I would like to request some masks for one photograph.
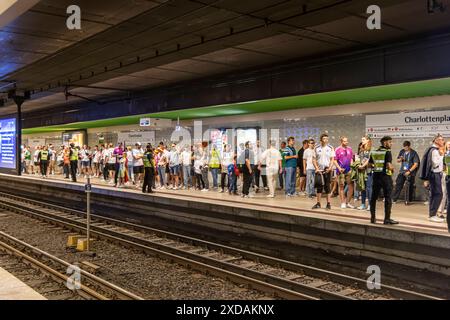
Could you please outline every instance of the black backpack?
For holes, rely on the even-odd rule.
[[[421,163],[422,165],[420,169],[420,173],[419,178],[422,180],[429,180],[432,170],[431,165],[432,167],[432,162],[431,158],[432,152],[433,150],[437,150],[437,148],[432,146],[427,149],[422,159]]]

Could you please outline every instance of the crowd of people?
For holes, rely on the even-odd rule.
[[[369,136],[362,136],[356,152],[351,148],[347,137],[341,137],[339,146],[335,148],[330,145],[328,133],[323,133],[317,142],[313,139],[304,140],[300,149],[296,150],[294,137],[290,137],[277,148],[277,141],[270,141],[268,148],[263,148],[258,140],[254,145],[248,141],[234,151],[231,145],[225,145],[219,150],[216,145],[204,142],[191,146],[179,146],[174,143],[167,146],[162,142],[154,147],[148,143],[144,148],[140,142],[125,147],[123,143],[100,145],[94,147],[69,145],[57,147],[52,145],[22,148],[22,172],[43,176],[61,174],[66,179],[77,181],[77,177],[87,175],[98,178],[116,187],[132,187],[142,189],[144,193],[159,189],[191,189],[206,192],[213,190],[249,198],[255,193],[267,193],[267,198],[275,198],[277,189],[283,190],[286,197],[306,196],[317,201],[311,209],[319,209],[322,205],[322,198],[326,198],[325,209],[331,209],[331,197],[339,197],[342,209],[347,208],[371,211],[371,223],[376,223],[375,214],[376,202],[381,196],[384,200],[385,213],[384,224],[398,224],[391,217],[392,203],[396,203],[405,187],[405,204],[413,201],[416,177],[420,177],[429,192],[429,221],[443,223],[447,212],[448,193],[450,189],[450,144],[440,135],[436,135],[421,160],[409,141],[404,141],[402,149],[395,160],[392,155],[392,137],[383,137],[377,147]],[[393,180],[395,161],[400,165],[394,186]]]

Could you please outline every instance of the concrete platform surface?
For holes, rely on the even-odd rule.
[[[4,269],[0,267],[0,300],[47,300],[46,298],[37,292],[27,285],[10,273]]]
[[[356,224],[365,224],[370,225],[370,212],[365,210],[349,209],[341,209],[340,204],[339,197],[332,198],[332,210],[325,210],[324,208],[317,210],[312,210],[311,207],[316,203],[315,198],[311,199],[305,196],[300,196],[289,198],[285,196],[283,191],[277,191],[276,198],[266,198],[268,192],[262,192],[254,194],[252,198],[246,199],[239,196],[229,195],[228,192],[222,193],[212,189],[208,192],[202,192],[198,190],[176,190],[164,189],[162,190],[157,188],[152,196],[173,199],[180,199],[202,203],[207,203],[230,207],[245,208],[269,212],[290,215],[299,215],[327,220],[346,222]],[[403,202],[399,201],[399,203],[393,205],[392,212],[392,217],[400,222],[400,225],[387,228],[395,228],[401,230],[410,230],[419,231],[432,234],[439,234],[445,236],[450,236],[447,227],[447,223],[436,223],[428,221],[428,206],[421,202],[415,202],[406,207]],[[36,180],[45,182],[54,181],[63,182],[67,185],[84,185],[86,179],[80,176],[77,183],[74,183],[69,180],[65,179],[60,175],[54,175],[50,176],[46,179],[33,175],[25,175],[21,178]],[[91,183],[105,190],[112,190],[132,193],[137,194],[142,194],[140,190],[131,185],[120,188],[115,188],[111,185],[97,178],[91,178]],[[380,200],[377,205],[377,219],[379,224],[382,223],[384,215],[384,203]],[[325,199],[322,199],[322,207],[326,204]],[[353,204],[358,207],[361,202],[357,202]]]

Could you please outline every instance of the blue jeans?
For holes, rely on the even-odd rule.
[[[128,167],[128,175],[130,180],[133,181],[134,181],[134,176],[133,167],[134,169],[133,165],[130,166],[129,164]]]
[[[306,176],[306,191],[308,196],[314,196],[315,194],[314,182],[315,178],[315,170],[313,169],[307,169]]]
[[[429,182],[430,184],[430,189],[429,210],[429,216],[431,217],[436,216],[439,207],[443,197],[442,182],[442,173],[436,173],[432,172],[430,178]]]
[[[296,171],[296,167],[287,167],[285,168],[286,172],[286,194],[294,195],[295,193],[295,185]]]
[[[230,173],[228,174],[229,182],[229,191],[232,192],[237,192],[237,177],[234,173]]]
[[[165,181],[166,167],[164,166],[158,166],[158,174],[160,178],[160,181],[161,187],[165,186]]]
[[[364,204],[365,204],[367,198],[368,200],[369,204],[372,196],[373,174],[371,173],[367,175],[366,187],[364,191],[362,191],[361,198],[361,203]]]
[[[218,178],[219,168],[211,168],[211,172],[213,180],[213,188],[218,188]]]
[[[184,185],[187,189],[191,184],[191,166],[189,165],[183,165],[183,173]]]

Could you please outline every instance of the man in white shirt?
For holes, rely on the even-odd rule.
[[[315,143],[314,139],[309,139],[308,142],[308,148],[304,151],[303,156],[303,167],[305,168],[306,174],[306,192],[309,198],[311,198],[315,196],[314,180],[315,176],[315,169],[313,161],[315,154],[314,147],[315,149]]]
[[[143,162],[144,150],[143,150],[140,142],[137,142],[134,147],[132,151],[133,161],[133,167],[134,181],[137,189],[141,188],[142,182],[143,182],[144,172],[144,164]]]
[[[179,185],[180,165],[180,155],[178,150],[176,144],[172,144],[172,148],[169,154],[169,164],[170,174],[174,190],[177,190]]]
[[[430,190],[429,209],[429,220],[433,222],[444,222],[445,220],[437,216],[437,212],[443,197],[442,183],[443,165],[443,154],[439,151],[445,146],[445,141],[442,135],[439,134],[434,137],[431,153],[431,171],[429,181],[425,181],[425,186],[427,187],[429,183]]]
[[[256,140],[256,146],[254,150],[255,158],[255,163],[256,165],[260,163],[261,161],[261,166],[257,166],[255,169],[254,175],[255,189],[257,193],[260,187],[260,181],[262,178],[264,190],[267,190],[267,179],[265,171],[266,164],[264,160],[262,157],[263,152],[265,152],[265,148],[260,145],[260,140]]]
[[[114,148],[112,143],[110,143],[106,155],[107,166],[108,166],[110,184],[114,184],[114,179],[116,168],[115,169],[116,160],[116,156],[114,153]]]
[[[328,144],[329,138],[328,134],[325,133],[320,136],[320,144],[315,149],[315,154],[313,160],[314,166],[316,170],[314,175],[321,175],[323,177],[322,182],[317,188],[316,192],[317,198],[317,204],[311,209],[319,209],[321,206],[320,202],[323,191],[327,197],[327,203],[326,208],[327,210],[331,209],[331,179],[332,171],[334,166],[334,162],[335,152],[333,147]]]
[[[266,197],[273,198],[275,197],[276,180],[278,176],[282,171],[282,158],[280,153],[278,149],[276,149],[276,141],[271,140],[270,143],[270,148],[262,153],[258,163],[258,168],[261,172],[261,165],[264,160],[266,164],[266,169],[267,181],[269,189],[269,195]]]
[[[191,168],[192,154],[189,146],[185,146],[183,151],[180,156],[183,170],[183,189],[188,189],[192,185]]]

